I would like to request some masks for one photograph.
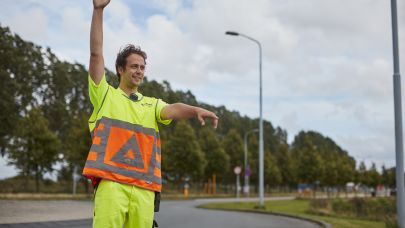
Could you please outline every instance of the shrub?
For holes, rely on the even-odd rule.
[[[324,209],[328,208],[329,204],[329,200],[327,199],[314,199],[312,200],[311,200],[309,204],[311,209]]]
[[[350,202],[350,201],[339,199],[337,199],[332,202],[332,209],[333,213],[340,215],[350,216],[353,217],[354,215],[358,217],[361,217],[362,215],[356,212],[363,211],[363,208],[362,208],[364,204],[362,200],[363,199],[355,199],[355,200]]]
[[[398,225],[397,220],[395,216],[385,216],[384,220],[385,226],[387,228],[401,228]]]
[[[380,198],[376,199],[366,198],[354,198],[349,200],[345,199],[337,199],[331,200],[325,199],[319,200],[321,199],[312,200],[310,203],[310,212],[313,213],[329,214],[331,215],[365,219],[374,220],[385,221],[387,225],[392,224],[396,224],[395,219],[396,209],[395,198]]]

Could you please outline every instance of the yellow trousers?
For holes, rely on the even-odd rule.
[[[123,184],[103,179],[99,184],[95,196],[95,201],[93,223],[93,228],[151,228],[153,223],[154,209],[154,201],[155,193],[152,191],[140,188],[135,186]]]

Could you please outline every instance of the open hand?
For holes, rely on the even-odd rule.
[[[109,4],[110,0],[93,0],[93,3],[94,9],[102,9]]]

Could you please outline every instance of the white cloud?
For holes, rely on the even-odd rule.
[[[151,3],[152,5],[153,3],[154,7],[158,8],[166,12],[170,15],[174,15],[175,14],[185,5],[182,4],[186,2],[187,1],[179,0],[168,0],[164,1],[158,0],[152,0]]]
[[[41,8],[32,8],[27,11],[21,12],[17,12],[10,20],[7,24],[12,28],[12,31],[24,37],[28,37],[32,40],[37,41],[44,40],[48,38],[48,17]]]
[[[70,37],[77,36],[77,34],[88,34],[89,32],[89,26],[83,11],[81,8],[77,7],[69,7],[71,6],[64,8],[62,12],[62,27],[61,32],[62,30],[64,35],[68,35]]]
[[[106,19],[109,23],[110,26],[113,26],[120,27],[123,21],[125,22],[129,21],[131,17],[131,13],[129,7],[124,3],[120,0],[115,0],[117,1],[111,1],[111,2],[108,6],[106,13],[107,14]]]
[[[14,167],[15,166],[8,166],[7,163],[6,157],[1,157],[0,155],[0,180],[3,179],[15,176],[17,173]]]

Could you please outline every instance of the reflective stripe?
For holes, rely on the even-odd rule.
[[[140,125],[128,123],[128,122],[102,117],[97,123],[92,135],[93,142],[85,166],[83,175],[96,176],[101,178],[112,179],[119,182],[138,185],[138,186],[159,191],[161,187],[161,165],[160,161],[161,155],[159,133],[152,128],[146,128]],[[113,174],[119,174],[114,176]],[[158,187],[155,186],[157,183]]]

